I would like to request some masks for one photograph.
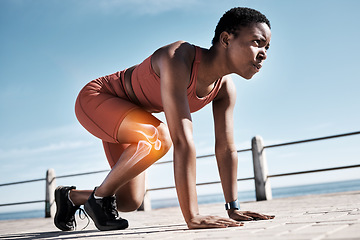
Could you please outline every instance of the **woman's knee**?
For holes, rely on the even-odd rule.
[[[168,152],[172,145],[172,143],[168,127],[163,123],[162,123],[157,127],[158,133],[158,139],[159,139],[161,143],[161,147],[160,149],[164,154]]]
[[[121,212],[127,212],[136,211],[141,205],[143,201],[143,198],[134,198],[130,199],[130,198],[128,199],[122,199],[122,201],[117,201],[117,210]]]
[[[145,193],[145,172],[143,172],[131,180],[119,189],[117,190],[116,195],[116,199],[117,207],[118,211],[124,212],[128,212],[137,210],[141,205],[143,201]]]

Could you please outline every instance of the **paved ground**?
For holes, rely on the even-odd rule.
[[[130,221],[130,226],[127,230],[103,232],[97,231],[92,222],[86,229],[72,232],[62,232],[57,230],[52,223],[52,219],[34,219],[6,221],[0,221],[0,239],[112,239],[116,238],[131,239],[181,239],[185,240],[194,239],[244,239],[248,240],[255,239],[284,239],[288,240],[297,239],[311,239],[315,240],[326,239],[360,239],[360,191],[322,195],[317,195],[277,199],[270,201],[241,203],[243,209],[277,215],[275,219],[267,221],[259,221],[245,222],[245,226],[233,228],[219,229],[188,230],[183,221],[179,208],[160,209],[147,212],[138,212],[123,214],[121,215]],[[200,205],[201,214],[208,214],[225,215],[222,204]],[[79,229],[86,225],[87,220],[77,220]]]

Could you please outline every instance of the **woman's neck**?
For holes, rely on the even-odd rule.
[[[222,77],[230,73],[228,70],[224,56],[216,47],[213,46],[209,49],[207,49],[201,48],[202,54],[202,58],[199,66],[198,73],[198,80],[199,80],[205,85],[210,85],[212,84]]]

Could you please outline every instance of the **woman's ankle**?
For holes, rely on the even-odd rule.
[[[99,186],[101,187],[97,187],[95,190],[94,195],[95,198],[101,198],[110,196],[115,195],[107,192],[108,191],[103,191],[103,187]]]
[[[72,189],[74,190],[70,190],[69,195],[68,193],[69,199],[73,204],[77,206],[84,205],[87,200],[89,197],[91,193],[91,191],[87,190],[78,190]]]

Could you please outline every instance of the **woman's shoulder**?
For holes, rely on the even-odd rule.
[[[177,41],[170,44],[164,46],[158,49],[154,52],[152,57],[155,61],[160,59],[165,60],[169,60],[171,59],[183,61],[187,61],[192,62],[195,56],[195,47],[194,45],[184,41]]]
[[[151,58],[152,65],[156,73],[160,73],[160,67],[165,63],[169,63],[171,62],[176,63],[180,63],[180,62],[184,63],[191,69],[192,64],[195,58],[195,46],[187,42],[183,41],[177,41],[162,47],[156,50],[153,54]],[[169,64],[164,64],[167,65]]]

